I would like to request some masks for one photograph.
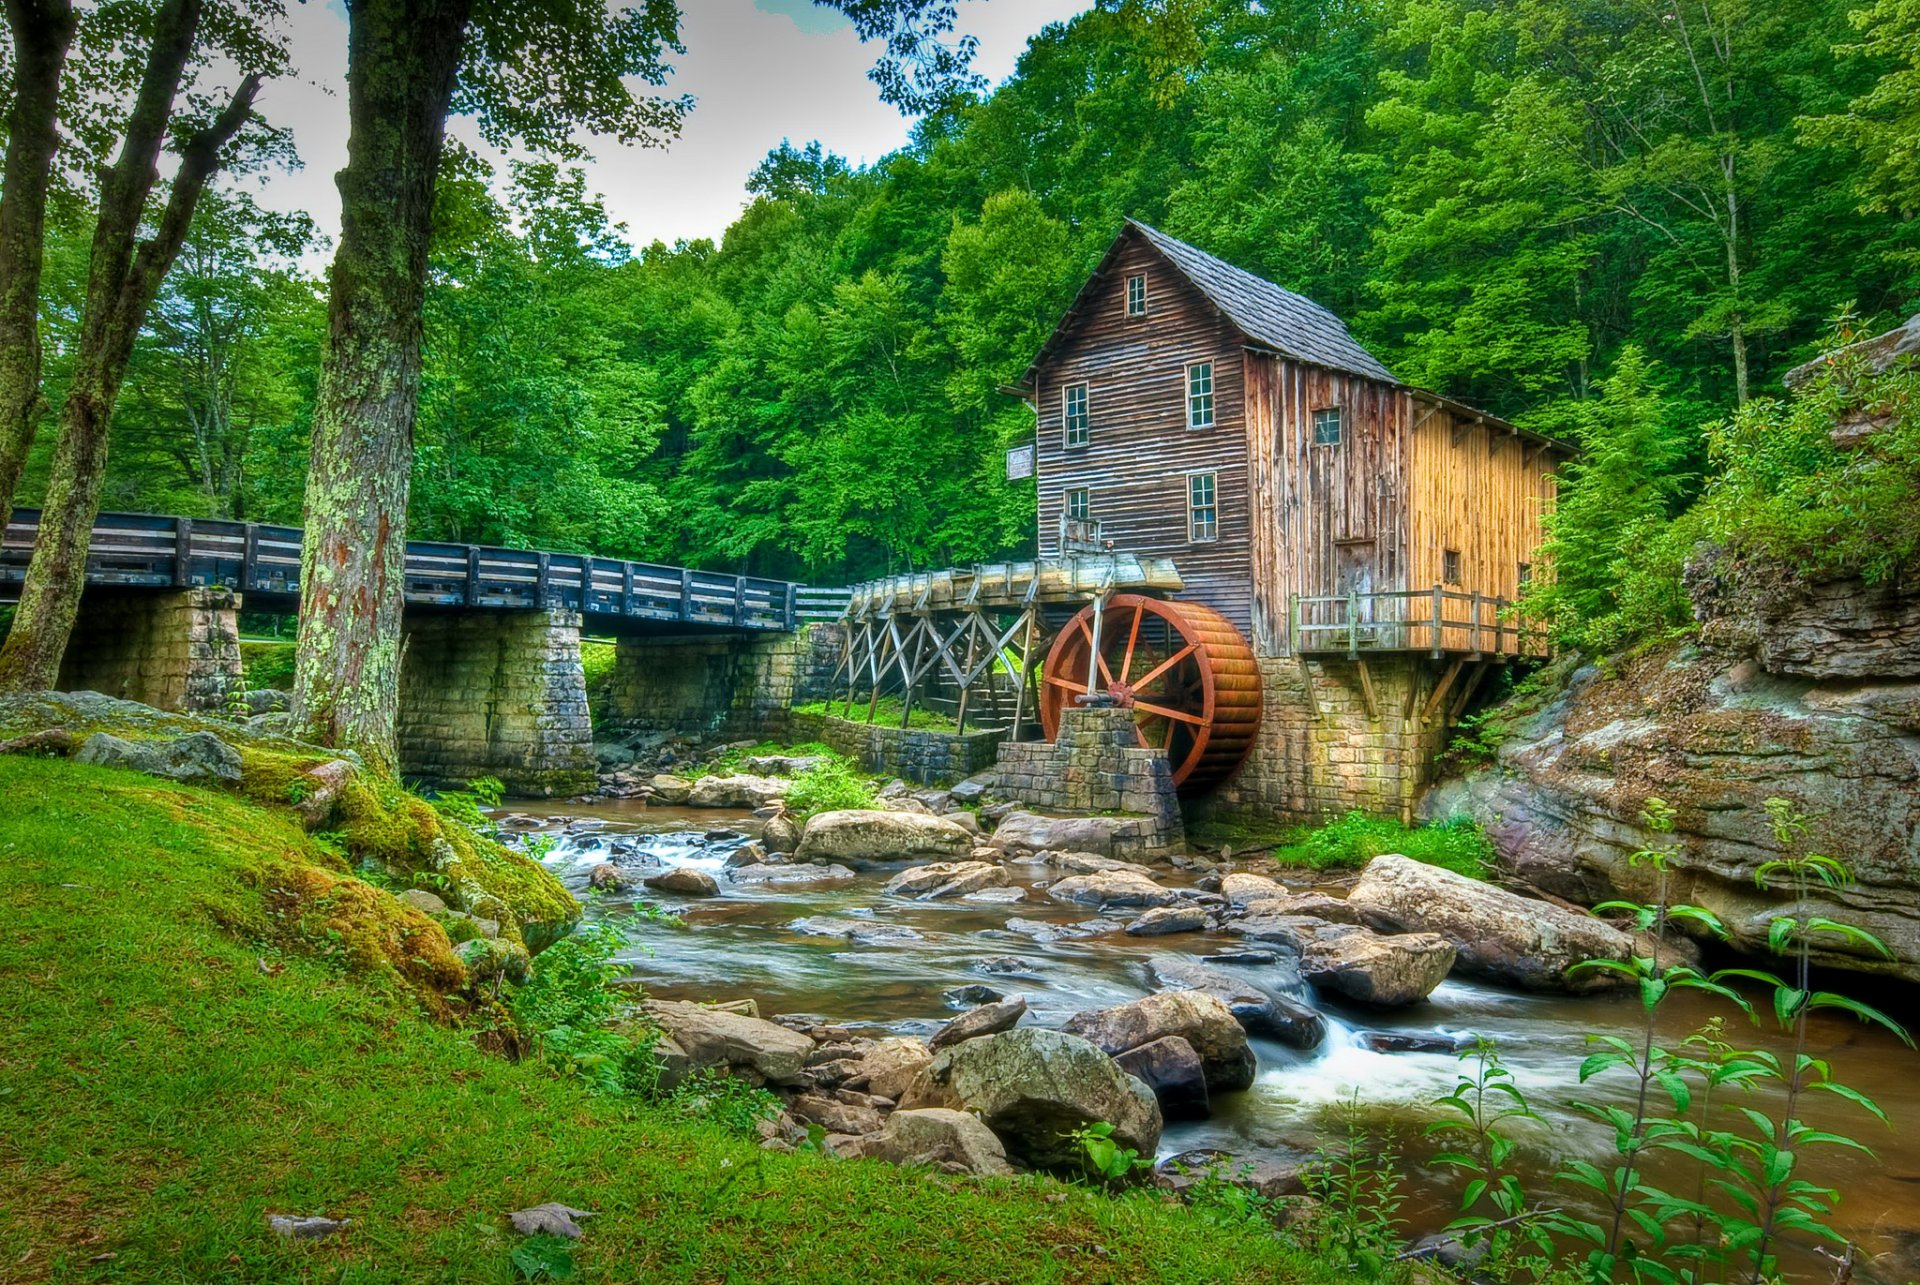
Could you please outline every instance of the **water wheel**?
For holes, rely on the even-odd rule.
[[[1057,636],[1045,663],[1040,713],[1047,739],[1057,738],[1062,713],[1093,688],[1134,713],[1142,744],[1164,751],[1176,786],[1185,794],[1201,792],[1221,783],[1239,766],[1251,748],[1261,718],[1261,679],[1250,646],[1235,627],[1216,611],[1199,603],[1121,594],[1108,599],[1098,617],[1091,606],[1080,611]]]

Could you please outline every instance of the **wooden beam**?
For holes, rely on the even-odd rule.
[[[1356,661],[1356,668],[1365,707],[1369,719],[1377,721],[1380,716],[1378,703],[1368,662],[1363,659]]]
[[[1443,701],[1465,662],[1461,659],[1455,659],[1449,666],[1420,712],[1418,723],[1422,726],[1426,725]]]
[[[1296,651],[1295,655],[1301,674],[1304,693],[1315,722],[1325,722],[1326,718],[1314,690],[1313,677],[1309,661],[1303,652]]]
[[[1490,662],[1483,662],[1476,667],[1457,695],[1450,707],[1446,720],[1448,727],[1458,722],[1466,707],[1487,672],[1492,667]]]

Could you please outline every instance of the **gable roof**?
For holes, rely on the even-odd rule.
[[[1129,219],[1128,226],[1136,230],[1236,327],[1257,344],[1297,360],[1393,384],[1400,383],[1386,367],[1354,339],[1338,316],[1303,296],[1265,280],[1138,221]]]

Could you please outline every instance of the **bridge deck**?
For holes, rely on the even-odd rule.
[[[582,555],[410,540],[405,553],[405,596],[408,606],[447,609],[567,609],[581,611],[592,627],[673,626],[704,629],[788,631],[808,620],[837,618],[846,603],[844,591],[812,589],[789,582]],[[226,587],[241,593],[256,607],[291,606],[298,601],[302,533],[298,528],[232,521],[137,514],[102,513],[91,532],[88,585],[165,588]],[[0,544],[0,597],[17,597],[38,527],[38,510],[16,510]]]

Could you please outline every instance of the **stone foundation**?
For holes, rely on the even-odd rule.
[[[578,612],[553,610],[408,615],[401,686],[398,737],[402,771],[438,783],[463,783],[484,775],[500,778],[511,795],[538,797],[587,793],[595,788],[592,734],[579,647],[581,620]]]
[[[239,596],[220,588],[158,590],[90,588],[85,591],[58,682],[65,691],[94,691],[172,712],[222,712],[245,688],[238,638]]]
[[[597,721],[608,730],[621,733],[654,732],[727,738],[754,736],[781,737],[788,735],[790,706],[828,698],[841,647],[838,625],[814,624],[796,633],[762,637],[624,637],[619,639],[615,669],[607,683]]]
[[[814,714],[791,713],[787,734],[794,743],[820,742],[858,761],[865,772],[896,777],[923,785],[951,784],[993,766],[1008,733],[1003,730],[976,731],[965,734],[868,724],[862,721]]]
[[[1169,766],[1161,752],[1141,745],[1129,710],[1093,707],[1064,710],[1058,738],[1052,742],[1010,742],[1000,746],[994,796],[1048,811],[1068,813],[1122,813],[1139,822],[1139,834],[1132,836],[1140,852],[1162,852],[1184,842],[1182,817]]]
[[[1433,778],[1433,763],[1447,739],[1443,710],[1458,696],[1458,685],[1448,693],[1441,710],[1423,726],[1418,718],[1446,666],[1425,656],[1395,655],[1369,658],[1376,714],[1369,715],[1356,663],[1338,659],[1311,663],[1312,691],[1321,711],[1316,717],[1297,659],[1260,657],[1264,705],[1260,730],[1250,757],[1231,780],[1195,806],[1199,813],[1249,816],[1293,822],[1319,822],[1352,810],[1410,819],[1417,800]]]

